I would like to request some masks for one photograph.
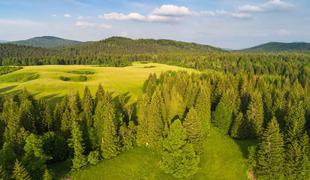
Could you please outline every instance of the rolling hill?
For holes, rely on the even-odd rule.
[[[194,43],[163,39],[156,40],[154,39],[133,39],[122,37],[111,37],[104,40],[84,43],[74,46],[66,47],[69,49],[73,47],[80,51],[80,52],[92,50],[96,53],[106,53],[111,54],[116,53],[125,54],[132,53],[136,54],[151,53],[197,53],[218,52],[221,52],[225,50],[218,48],[212,46]]]
[[[309,51],[310,49],[310,43],[300,42],[287,43],[275,42],[270,42],[268,43],[267,43],[253,47],[241,50],[243,52],[276,52],[293,51]]]
[[[80,44],[82,42],[72,40],[64,39],[52,36],[43,36],[41,37],[35,37],[30,39],[17,41],[8,42],[8,43],[13,44],[19,45],[36,47],[47,48],[63,47],[64,46]]]

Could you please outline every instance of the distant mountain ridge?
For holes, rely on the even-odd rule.
[[[245,49],[239,51],[244,52],[275,52],[294,51],[310,51],[310,43],[302,42],[283,43],[281,42],[271,42],[263,44],[260,45]]]
[[[11,44],[27,46],[35,47],[50,48],[60,47],[74,45],[82,43],[83,42],[72,40],[64,39],[52,36],[43,36],[41,37],[36,37],[25,40],[16,41],[8,42],[7,43]]]

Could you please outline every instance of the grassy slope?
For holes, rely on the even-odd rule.
[[[52,99],[70,93],[80,92],[81,95],[86,85],[89,87],[93,94],[97,91],[98,84],[102,84],[104,88],[117,93],[123,93],[130,92],[134,101],[142,92],[141,88],[145,80],[146,80],[150,73],[157,73],[158,75],[162,72],[170,70],[177,70],[195,71],[179,67],[160,64],[147,64],[133,63],[135,65],[121,68],[111,67],[104,67],[84,65],[69,65],[65,66],[61,65],[33,66],[27,66],[23,69],[6,75],[0,76],[0,93],[7,93],[21,90],[25,88],[35,94],[39,98],[44,97]],[[75,70],[88,70],[95,71],[95,74],[91,75],[87,75],[90,79],[85,82],[62,81],[58,78],[61,76],[72,77],[76,77],[81,75],[71,73],[69,72]],[[35,72],[39,75],[38,79],[22,82],[26,78],[20,78],[19,75],[24,77],[28,74],[31,78]],[[143,68],[146,66],[155,66],[152,68]],[[20,82],[11,82],[13,78]]]
[[[250,141],[240,141],[236,142],[227,136],[222,135],[216,128],[213,128],[210,136],[206,139],[204,147],[205,151],[201,158],[200,171],[193,177],[188,179],[192,179],[204,180],[208,179],[213,180],[213,179],[222,180],[240,180],[247,179],[246,174],[247,167],[243,152],[240,148],[245,149],[253,143]],[[175,179],[171,176],[163,173],[158,166],[158,162],[160,161],[160,155],[143,148],[136,148],[136,149],[126,152],[111,160],[105,160],[95,166],[92,166],[78,172],[72,174],[72,179],[84,180],[89,179],[95,180],[104,179],[108,180],[111,179],[115,180],[144,179],[156,180],[157,179],[166,179],[164,180]]]

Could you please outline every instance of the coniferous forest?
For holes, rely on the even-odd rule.
[[[217,51],[206,53],[204,49],[197,52],[179,52],[172,48],[165,52],[147,52],[149,45],[146,40],[144,48],[146,53],[139,53],[133,48],[125,51],[136,52],[132,54],[116,51],[111,54],[99,53],[104,46],[92,47],[93,51],[71,49],[69,55],[66,49],[62,54],[52,55],[56,50],[10,45],[1,45],[1,65],[76,64],[94,64],[112,66],[125,66],[134,61],[149,61],[170,64],[198,69],[200,73],[177,72],[173,71],[149,75],[142,88],[143,93],[135,103],[129,103],[129,96],[125,94],[116,95],[104,88],[104,84],[99,84],[95,95],[86,86],[82,96],[78,93],[72,92],[53,104],[43,99],[37,99],[26,89],[19,93],[2,95],[0,99],[0,179],[54,179],[55,173],[47,167],[64,161],[71,161],[71,171],[78,171],[88,166],[95,165],[101,161],[112,159],[127,151],[136,147],[144,147],[161,154],[159,165],[162,171],[176,178],[188,178],[194,175],[200,167],[200,157],[204,152],[202,146],[209,136],[211,127],[217,128],[221,133],[234,139],[245,140],[253,140],[258,143],[248,149],[248,173],[258,179],[297,179],[306,180],[310,178],[310,97],[309,93],[310,85],[310,56],[306,53],[233,53]],[[21,69],[17,66],[3,66],[0,70],[0,74],[6,74]]]

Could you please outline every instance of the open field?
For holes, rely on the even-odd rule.
[[[162,72],[170,70],[179,71],[195,71],[193,70],[179,67],[153,63],[143,64],[139,63],[135,63],[131,66],[125,67],[104,67],[85,65],[55,65],[33,66],[26,66],[22,69],[5,75],[0,76],[0,93],[8,93],[24,89],[25,88],[36,95],[34,96],[38,98],[44,97],[49,98],[56,98],[73,92],[74,93],[78,91],[81,95],[86,85],[88,86],[93,94],[94,94],[99,84],[102,84],[105,89],[118,93],[124,93],[129,92],[134,101],[142,91],[143,82],[146,80],[150,73],[157,73],[158,75]]]
[[[210,136],[205,140],[204,149],[204,154],[201,156],[200,169],[197,174],[190,179],[200,180],[204,180],[208,179],[213,180],[215,179],[220,180],[247,180],[247,168],[245,156],[247,148],[255,142],[247,140],[243,141],[235,141],[229,137],[221,134],[216,128],[212,128]],[[158,165],[160,159],[160,155],[149,150],[141,148],[136,148],[132,150],[121,154],[117,157],[111,160],[105,160],[95,166],[92,166],[78,172],[72,174],[72,179],[79,180],[85,180],[90,179],[94,180],[105,179],[117,179],[121,180],[148,179],[152,180],[161,179],[169,180],[175,178],[162,172]]]

